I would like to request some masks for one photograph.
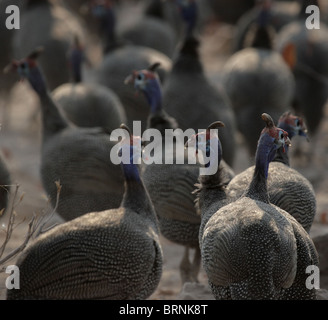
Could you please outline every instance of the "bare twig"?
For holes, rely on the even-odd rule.
[[[51,226],[45,229],[45,225],[50,221],[57,209],[60,195],[61,187],[60,183],[56,182],[57,189],[57,193],[56,204],[53,210],[49,214],[49,210],[44,210],[38,215],[34,214],[29,223],[25,238],[22,244],[3,257],[4,252],[12,236],[13,231],[17,226],[16,221],[16,217],[15,208],[22,202],[24,194],[20,197],[19,201],[16,202],[19,186],[17,185],[14,192],[13,197],[12,204],[11,208],[9,212],[8,224],[7,228],[5,232],[6,236],[4,241],[0,248],[0,265],[2,265],[8,261],[12,259],[24,250],[28,244],[31,239],[34,239],[43,233],[54,227],[55,226]],[[0,271],[4,271],[3,267]]]

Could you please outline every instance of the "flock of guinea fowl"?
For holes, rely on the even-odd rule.
[[[25,79],[40,101],[41,115],[40,129],[42,133],[40,174],[44,190],[56,212],[66,221],[37,236],[18,256],[16,264],[20,272],[20,289],[7,289],[7,299],[116,299],[123,300],[148,299],[157,288],[162,276],[164,262],[160,235],[185,248],[179,268],[182,283],[197,282],[200,268],[204,268],[214,298],[233,300],[247,299],[308,300],[317,298],[317,289],[309,279],[309,270],[320,267],[318,253],[309,234],[316,212],[316,196],[312,185],[303,175],[290,166],[289,151],[293,138],[304,139],[315,134],[323,115],[323,108],[327,100],[328,46],[325,42],[328,30],[322,21],[320,30],[306,28],[305,9],[310,5],[319,6],[316,0],[289,1],[283,5],[298,9],[290,12],[281,8],[281,1],[265,0],[251,1],[238,20],[232,16],[240,1],[155,0],[143,1],[141,18],[120,28],[119,17],[132,3],[107,0],[54,2],[33,0],[21,2],[21,29],[11,34],[5,33],[7,45],[1,58],[5,74],[0,77],[0,93],[4,98],[18,78]],[[228,21],[234,18],[235,28],[233,51],[220,73],[220,85],[213,85],[204,71],[200,50],[206,17],[205,3],[224,21],[217,9],[224,4]],[[103,58],[93,73],[92,81],[85,80],[84,64],[91,64],[87,56],[85,30],[102,41]],[[255,165],[237,174],[234,169],[237,144],[236,136],[238,131]],[[1,205],[3,213],[7,207],[11,181],[5,160],[1,159]],[[145,130],[160,133],[160,142],[134,135],[135,121]],[[143,156],[150,149],[160,162],[145,163]],[[176,140],[167,140],[168,129],[176,132]],[[122,138],[114,141],[111,134],[118,128]],[[113,150],[120,159],[119,165],[112,162]],[[193,129],[194,134],[185,135],[186,129]],[[178,154],[184,159],[184,163],[177,163]],[[190,153],[197,161],[188,163]],[[0,0],[0,8],[9,2]],[[182,138],[183,144],[178,146],[178,138]],[[190,260],[190,249],[195,253]],[[81,20],[85,29],[80,28]]]

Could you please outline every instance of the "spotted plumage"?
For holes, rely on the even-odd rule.
[[[170,116],[163,107],[162,102],[162,88],[156,70],[159,66],[156,62],[148,68],[136,71],[126,78],[126,83],[132,83],[136,89],[144,94],[149,104],[150,112],[148,118],[148,129],[157,129],[161,135],[160,147],[162,151],[162,164],[153,163],[144,165],[142,171],[142,176],[151,198],[154,204],[158,218],[160,230],[164,237],[175,243],[185,246],[185,256],[190,248],[196,249],[195,260],[191,268],[189,264],[189,258],[183,259],[183,264],[180,268],[182,282],[189,281],[197,281],[197,278],[200,266],[198,236],[200,221],[200,217],[194,206],[195,197],[192,193],[194,185],[197,181],[199,166],[195,164],[188,164],[187,159],[183,143],[181,149],[177,148],[175,142],[167,140],[165,133],[166,129],[179,129],[176,119]],[[172,165],[165,162],[165,150],[172,150],[170,154],[173,160]],[[184,160],[184,164],[177,164],[176,161],[178,153]]]
[[[37,299],[48,300],[61,299],[70,300],[95,299],[124,300],[145,299],[149,297],[157,287],[161,277],[163,259],[156,216],[152,203],[139,175],[137,166],[133,164],[134,156],[134,149],[139,147],[130,143],[137,141],[126,137],[122,143],[120,149],[123,153],[128,154],[128,158],[122,157],[121,165],[125,179],[125,191],[123,200],[119,208],[98,212],[93,212],[60,225],[41,235],[23,252],[16,263],[20,271],[20,290],[7,290],[7,300]]]
[[[302,225],[307,232],[309,232],[315,217],[316,211],[316,198],[313,186],[305,177],[294,169],[289,166],[288,147],[283,148],[279,148],[276,155],[269,168],[268,181],[267,179],[269,199],[271,203],[276,205],[290,214]],[[294,115],[290,112],[286,112],[279,118],[278,127],[282,128],[288,132],[288,136],[291,140],[295,135],[306,137],[307,130],[305,125],[303,119]],[[235,200],[243,195],[250,180],[254,172],[255,166],[251,167],[240,173],[234,177],[227,187],[227,191],[230,198]]]
[[[263,113],[262,118],[266,123],[266,127],[261,133],[256,152],[256,164],[254,174],[249,183],[248,188],[244,196],[214,212],[206,224],[202,235],[201,250],[203,264],[214,296],[217,299],[316,299],[315,289],[307,289],[304,281],[306,269],[309,265],[318,265],[318,256],[313,243],[309,236],[294,218],[289,213],[270,203],[267,188],[267,176],[270,162],[274,159],[277,149],[290,142],[283,130],[274,126],[272,119],[269,115]],[[279,136],[282,131],[283,137]],[[212,197],[214,203],[216,198]]]

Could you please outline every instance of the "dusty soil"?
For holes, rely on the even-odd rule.
[[[48,205],[47,199],[42,187],[39,174],[40,156],[40,125],[38,113],[38,99],[27,83],[18,83],[12,92],[12,96],[7,108],[8,116],[5,123],[1,119],[2,127],[0,141],[0,148],[5,158],[12,176],[13,185],[19,185],[17,198],[15,204],[24,193],[23,199],[15,208],[17,225],[5,251],[4,256],[20,245],[24,240],[29,220],[33,214],[37,214],[46,210],[51,211]],[[328,105],[327,105],[324,119],[316,137],[312,137],[310,147],[299,140],[299,145],[311,152],[309,161],[298,160],[293,154],[291,164],[302,172],[312,182],[316,192],[318,205],[318,210],[312,234],[325,228],[328,229],[328,133]],[[212,24],[205,31],[204,41],[202,45],[202,56],[208,77],[215,82],[220,81],[220,69],[229,55],[229,47],[233,30],[232,26]],[[182,286],[180,281],[179,266],[183,252],[183,248],[161,237],[164,255],[164,263],[163,276],[157,289],[150,298],[158,300],[179,299]],[[237,173],[249,166],[252,162],[245,151],[242,140],[239,140],[238,154],[236,158],[235,169]],[[188,299],[208,299],[212,296],[206,287],[207,281],[205,273],[202,269],[199,275],[199,282],[204,285],[201,291],[189,292]],[[3,272],[0,276],[0,299],[5,299],[5,280],[8,275]],[[7,214],[0,221],[0,246],[4,240]],[[62,223],[61,219],[55,214],[51,223]],[[4,265],[14,264],[15,258]],[[328,288],[328,283],[323,283],[324,288]],[[1,111],[5,111],[2,106]]]

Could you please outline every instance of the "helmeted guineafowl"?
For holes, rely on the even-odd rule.
[[[82,65],[85,61],[84,49],[78,38],[75,38],[74,44],[69,53],[69,59],[72,78],[72,82],[64,84],[55,89],[52,93],[53,98],[64,112],[65,116],[76,125],[82,127],[105,127],[109,132],[115,129],[122,123],[126,123],[126,117],[125,110],[120,100],[114,91],[104,86],[83,82],[82,75]]]
[[[261,19],[259,24],[256,27],[256,31],[252,31],[252,40],[250,40],[251,46],[237,52],[230,57],[224,65],[222,79],[224,87],[231,101],[236,118],[238,130],[243,136],[247,147],[251,156],[255,156],[258,132],[261,131],[262,125],[260,120],[257,115],[267,111],[276,122],[282,113],[289,110],[291,107],[294,93],[295,83],[293,75],[289,67],[280,54],[272,49],[273,42],[272,34],[267,24],[267,19]]]
[[[66,220],[72,219],[88,212],[99,211],[119,207],[123,194],[123,176],[119,166],[109,161],[114,142],[110,141],[110,135],[104,129],[96,127],[92,128],[86,128],[78,127],[68,121],[60,111],[51,97],[41,70],[38,65],[36,59],[41,49],[37,49],[26,58],[19,61],[13,61],[7,69],[17,70],[21,77],[27,78],[31,86],[37,94],[41,103],[42,125],[41,166],[40,170],[43,186],[54,207],[56,205],[57,189],[55,182],[59,181],[62,186],[59,202],[57,208],[58,214]]]
[[[316,289],[306,287],[306,270],[308,266],[313,265],[318,266],[318,255],[311,239],[304,229],[289,213],[270,203],[267,188],[267,181],[269,164],[274,158],[277,149],[289,143],[288,134],[283,130],[274,126],[272,118],[266,114],[262,114],[262,118],[266,123],[266,127],[262,130],[258,144],[256,155],[256,164],[254,174],[250,181],[247,191],[241,198],[219,209],[209,220],[204,229],[201,245],[202,260],[214,297],[220,299],[316,299]],[[216,196],[212,200],[216,202]]]
[[[41,235],[23,252],[16,263],[20,271],[20,290],[7,290],[7,299],[52,299],[70,300],[95,299],[124,300],[145,299],[149,297],[157,287],[161,277],[163,260],[156,215],[148,193],[139,175],[137,164],[133,164],[134,159],[140,154],[137,150],[139,144],[135,137],[130,137],[123,139],[121,147],[122,167],[125,178],[125,191],[123,200],[119,208],[97,212],[93,212],[60,225]],[[111,159],[107,158],[108,166]]]
[[[42,1],[34,0],[26,0],[24,8],[21,12],[20,25],[20,29],[15,31],[13,39],[13,56],[20,59],[25,57],[37,47],[42,46],[46,49],[39,62],[46,77],[48,82],[49,89],[53,90],[63,83],[69,82],[70,77],[69,70],[65,67],[67,63],[66,57],[72,41],[76,34],[83,42],[85,38],[84,30],[78,19],[61,5],[57,3],[50,2],[49,0]]]
[[[179,130],[177,121],[167,113],[162,104],[162,91],[160,82],[155,70],[159,64],[154,64],[147,69],[139,70],[134,72],[126,78],[126,83],[133,83],[135,88],[144,94],[149,104],[150,112],[148,119],[148,129],[156,130],[160,135],[160,141],[152,143],[148,148],[154,147],[154,152],[159,151],[162,153],[154,155],[154,161],[149,163],[145,161],[142,171],[142,177],[153,203],[158,217],[161,234],[166,238],[175,243],[185,246],[185,254],[180,266],[180,270],[182,282],[193,281],[197,281],[200,264],[198,237],[200,222],[200,217],[196,210],[194,205],[195,197],[192,193],[199,174],[199,165],[195,164],[188,164],[187,154],[184,149],[184,139],[183,132],[175,131],[178,140],[174,141],[172,136],[166,134],[166,130]],[[196,248],[194,260],[191,266],[188,257],[189,248]],[[147,141],[144,141],[146,149],[148,145]],[[182,159],[181,164],[177,163]]]
[[[205,131],[192,136],[186,143],[187,148],[193,147],[198,155],[202,153],[204,163],[206,158],[209,157],[205,165],[206,168],[214,167],[213,174],[203,175],[199,175],[199,183],[194,185],[198,188],[193,192],[196,196],[195,206],[197,211],[201,213],[201,223],[199,233],[199,242],[201,248],[201,244],[204,227],[213,214],[221,207],[227,204],[231,200],[226,197],[225,187],[235,175],[235,174],[232,168],[226,164],[222,157],[222,147],[218,135],[217,129],[224,127],[224,123],[220,121],[216,121],[209,125]]]
[[[328,98],[328,45],[327,41],[328,35],[328,26],[322,21],[320,21],[320,29],[308,29],[306,21],[310,15],[306,13],[307,6],[312,5],[318,6],[318,0],[302,0],[302,6],[297,20],[288,24],[280,30],[276,38],[276,49],[281,52],[289,45],[294,46],[294,58],[293,73],[295,77],[296,87],[293,103],[293,107],[296,112],[305,118],[309,132],[312,136],[316,133],[323,117],[324,107]]]
[[[146,128],[149,109],[144,97],[136,97],[133,89],[128,86],[123,85],[126,75],[131,73],[134,70],[139,70],[145,68],[154,63],[159,61],[161,65],[158,71],[162,81],[171,69],[171,59],[162,53],[150,48],[129,44],[118,38],[116,30],[116,21],[115,12],[113,6],[99,7],[101,14],[96,14],[101,24],[101,31],[104,36],[104,55],[103,60],[97,68],[95,72],[96,82],[101,84],[113,90],[119,97],[125,109],[128,120],[127,121],[128,125],[132,127],[133,121],[136,120],[141,121],[143,129]]]
[[[208,128],[206,127],[215,119],[219,119],[225,123],[226,129],[224,132],[220,132],[220,138],[225,151],[224,158],[227,163],[232,166],[235,154],[235,142],[236,122],[234,113],[229,99],[226,93],[222,87],[215,87],[206,77],[199,54],[200,41],[195,36],[191,35],[186,37],[177,57],[173,64],[172,70],[168,75],[163,86],[163,104],[168,113],[177,119],[180,127],[184,130],[191,128],[195,131]]]
[[[311,227],[316,213],[316,198],[313,186],[304,176],[294,169],[289,166],[288,146],[285,146],[285,151],[281,148],[277,150],[277,153],[274,159],[270,164],[267,185],[270,202],[291,214],[305,229],[309,233]],[[291,140],[295,135],[306,136],[306,129],[302,119],[293,115],[292,113],[286,112],[279,118],[278,127],[288,132],[288,136]],[[254,172],[255,166],[251,167],[240,173],[231,181],[227,187],[227,191],[231,199],[236,200],[243,195]]]

